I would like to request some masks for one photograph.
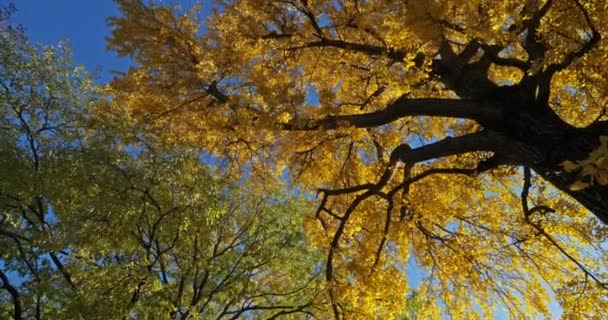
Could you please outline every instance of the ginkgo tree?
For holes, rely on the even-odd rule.
[[[309,204],[304,200],[294,200],[291,192],[274,188],[258,188],[245,177],[237,182],[228,182],[218,170],[212,170],[202,159],[204,154],[201,149],[161,145],[122,110],[113,108],[81,67],[74,67],[66,45],[44,46],[31,44],[19,28],[1,25],[0,34],[0,319],[169,319],[310,318],[326,298],[322,293],[320,256],[305,240],[301,226]]]
[[[130,56],[139,64],[110,85],[113,102],[160,134],[163,143],[202,147],[216,156],[226,159],[233,173],[245,172],[270,185],[282,177],[319,197],[317,216],[304,223],[310,241],[326,251],[325,277],[332,317],[343,319],[394,319],[403,309],[409,288],[405,268],[412,257],[428,276],[418,288],[419,315],[425,317],[449,316],[456,318],[492,317],[497,307],[515,316],[550,316],[549,303],[558,301],[564,318],[601,318],[608,308],[608,226],[607,145],[608,125],[606,114],[608,78],[605,67],[608,6],[600,0],[536,0],[516,1],[472,0],[432,1],[348,0],[214,1],[214,13],[204,21],[198,21],[197,8],[161,7],[142,0],[118,0],[122,15],[108,20],[113,30],[108,46],[120,54]]]

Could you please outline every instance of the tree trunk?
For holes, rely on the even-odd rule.
[[[599,121],[587,128],[576,128],[565,122],[549,107],[549,94],[552,72],[541,73],[534,75],[528,75],[517,85],[500,87],[491,82],[487,76],[488,67],[497,60],[486,51],[476,63],[468,61],[480,50],[479,44],[472,42],[458,55],[446,42],[439,50],[441,58],[433,61],[433,72],[446,87],[454,91],[460,98],[478,102],[483,105],[493,105],[501,115],[491,121],[479,121],[485,130],[493,131],[505,136],[510,142],[508,147],[498,146],[491,148],[495,152],[499,162],[506,164],[528,166],[550,183],[573,198],[589,210],[603,222],[608,224],[608,187],[595,183],[581,190],[573,191],[571,187],[574,182],[582,179],[577,172],[566,172],[561,164],[565,161],[574,161],[588,158],[590,153],[600,145],[600,136],[608,134],[608,123]]]
[[[506,136],[524,146],[513,159],[516,163],[530,167],[539,175],[559,189],[569,195],[589,210],[603,222],[608,224],[608,187],[600,185],[596,182],[581,190],[572,190],[571,186],[575,181],[583,179],[577,172],[566,172],[562,164],[566,160],[573,161],[587,159],[590,153],[600,145],[600,136],[606,132],[608,128],[602,125],[586,128],[577,128],[563,122],[548,106],[521,109],[515,114],[506,113],[500,126],[492,129],[499,130]],[[584,182],[590,182],[587,177]]]

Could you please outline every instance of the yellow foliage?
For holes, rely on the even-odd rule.
[[[487,63],[483,79],[499,88],[530,90],[532,98],[524,107],[530,107],[546,93],[547,109],[573,128],[587,127],[602,115],[607,102],[608,74],[600,67],[608,55],[604,41],[551,77],[548,93],[538,84],[525,82],[567,58],[590,35],[587,18],[605,35],[608,9],[598,1],[557,0],[538,23],[533,40],[526,40],[526,26],[548,1],[459,0],[455,1],[219,1],[215,3],[221,8],[207,20],[208,33],[200,35],[195,18],[178,15],[167,8],[141,7],[138,1],[119,1],[123,16],[110,21],[114,30],[109,46],[132,57],[140,64],[110,85],[114,104],[127,110],[128,116],[143,120],[165,143],[202,147],[213,155],[226,160],[235,175],[247,173],[262,185],[273,185],[280,177],[298,186],[305,193],[318,193],[323,205],[317,216],[308,218],[303,225],[312,245],[333,253],[333,273],[327,276],[328,299],[345,319],[394,319],[408,308],[405,298],[410,289],[406,267],[411,258],[425,274],[418,288],[421,303],[416,312],[423,318],[492,318],[498,304],[514,317],[551,317],[550,303],[553,296],[564,307],[566,319],[576,310],[593,318],[594,310],[606,305],[605,289],[580,284],[590,276],[575,261],[606,282],[607,260],[585,254],[590,251],[605,258],[606,226],[593,222],[586,210],[534,175],[525,205],[548,205],[560,213],[522,208],[522,172],[511,162],[473,177],[462,174],[434,174],[404,186],[399,184],[428,170],[469,169],[490,158],[495,150],[475,149],[408,164],[405,157],[393,164],[390,153],[403,143],[415,148],[489,129],[469,118],[408,114],[377,125],[363,126],[352,120],[364,114],[368,122],[400,99],[433,98],[451,100],[460,96],[441,75],[435,62],[448,43],[455,56],[463,53],[471,42],[480,44],[466,62],[467,66],[486,63],[485,56],[497,48],[493,63]],[[564,171],[577,172],[581,178],[571,186],[572,191],[608,183],[608,141],[605,137],[587,159],[562,162]],[[505,115],[518,107],[519,96],[500,97],[489,102],[503,106]],[[527,41],[542,41],[542,57],[535,57]],[[370,186],[335,196],[325,192],[362,186]],[[379,190],[372,189],[384,174],[394,169]],[[576,292],[588,294],[583,302],[575,302]],[[329,317],[336,311],[324,305]],[[575,3],[588,10],[585,17]]]

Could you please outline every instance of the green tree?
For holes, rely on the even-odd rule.
[[[225,180],[219,170],[212,170],[202,160],[202,150],[158,146],[153,135],[146,134],[144,126],[128,119],[124,111],[103,100],[103,92],[93,84],[81,67],[74,67],[66,44],[49,47],[30,44],[20,29],[3,26],[0,32],[0,278],[0,319],[173,319],[310,318],[321,300],[318,257],[303,236],[301,225],[310,203],[293,200],[291,195],[273,188],[259,189],[245,177],[236,183]]]

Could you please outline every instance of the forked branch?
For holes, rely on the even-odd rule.
[[[470,175],[478,173],[477,168],[436,168],[427,170],[411,178],[408,173],[404,177],[404,181],[386,192],[382,192],[384,188],[388,186],[393,178],[399,163],[403,162],[409,167],[419,162],[450,155],[482,150],[490,150],[496,143],[500,136],[484,131],[455,138],[448,138],[432,144],[412,149],[407,144],[403,144],[395,149],[390,156],[390,160],[380,179],[375,183],[370,183],[334,190],[320,189],[319,193],[324,194],[317,215],[320,221],[321,212],[332,212],[326,207],[330,196],[338,196],[359,193],[341,216],[330,214],[339,221],[338,225],[329,247],[326,265],[326,280],[330,282],[334,280],[334,257],[346,228],[348,221],[359,205],[364,201],[372,197],[377,197],[387,201],[387,214],[383,231],[383,235],[376,253],[374,264],[371,273],[378,263],[388,236],[394,207],[393,197],[400,191],[407,190],[411,184],[419,181],[433,174],[463,174]],[[340,318],[338,305],[334,298],[333,289],[329,291],[330,297],[336,318]],[[321,221],[324,227],[326,222]]]
[[[342,216],[339,216],[340,223],[335,233],[330,246],[327,263],[326,274],[327,280],[333,280],[333,259],[334,253],[338,246],[348,220],[360,203],[374,195],[389,201],[389,208],[392,208],[391,202],[393,197],[396,193],[409,187],[409,185],[433,173],[446,173],[473,174],[478,172],[476,168],[467,169],[457,168],[441,168],[431,169],[413,177],[408,177],[400,184],[387,193],[381,191],[391,182],[399,162],[412,166],[420,162],[432,159],[475,151],[494,151],[495,147],[504,144],[500,135],[490,132],[482,131],[454,138],[449,138],[427,145],[412,149],[406,144],[402,144],[391,153],[390,160],[384,172],[378,182],[334,190],[320,189],[319,192],[323,194],[320,207],[317,212],[317,219],[322,211],[330,211],[326,208],[328,196],[337,196],[362,192],[350,204]]]

